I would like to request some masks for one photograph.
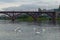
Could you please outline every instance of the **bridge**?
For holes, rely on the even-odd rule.
[[[16,21],[14,20],[16,19],[18,15],[20,15],[24,13],[30,16],[33,16],[31,17],[35,20],[33,21],[37,21],[37,18],[42,14],[46,14],[51,17],[53,24],[57,23],[56,22],[56,18],[58,13],[60,14],[60,12],[50,11],[43,11],[40,10],[36,11],[0,11],[0,14],[4,14],[8,15],[11,19],[12,21]]]

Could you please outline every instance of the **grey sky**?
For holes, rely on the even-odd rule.
[[[2,10],[2,8],[14,7],[18,7],[22,5],[37,5],[41,7],[45,6],[45,8],[57,8],[60,3],[60,0],[0,0],[0,10]]]

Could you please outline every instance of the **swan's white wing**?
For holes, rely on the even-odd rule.
[[[35,32],[38,34],[40,34],[40,32]]]
[[[45,30],[46,29],[42,29],[43,33]]]
[[[21,30],[18,30],[18,32],[21,32]]]

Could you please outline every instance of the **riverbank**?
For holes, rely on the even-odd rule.
[[[21,21],[22,21],[25,22],[23,21],[27,22],[25,21],[29,22],[33,22],[34,20],[31,16],[28,16],[24,17],[20,17],[16,18],[16,20]],[[52,20],[51,18],[45,17],[41,17],[37,18],[38,23],[39,21],[43,21]],[[8,18],[3,18],[1,19],[0,20],[12,20]],[[56,21],[60,21],[60,18],[56,18]]]

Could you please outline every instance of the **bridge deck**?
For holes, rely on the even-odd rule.
[[[0,13],[56,13],[53,11],[40,11],[42,12],[36,11],[0,11]]]

